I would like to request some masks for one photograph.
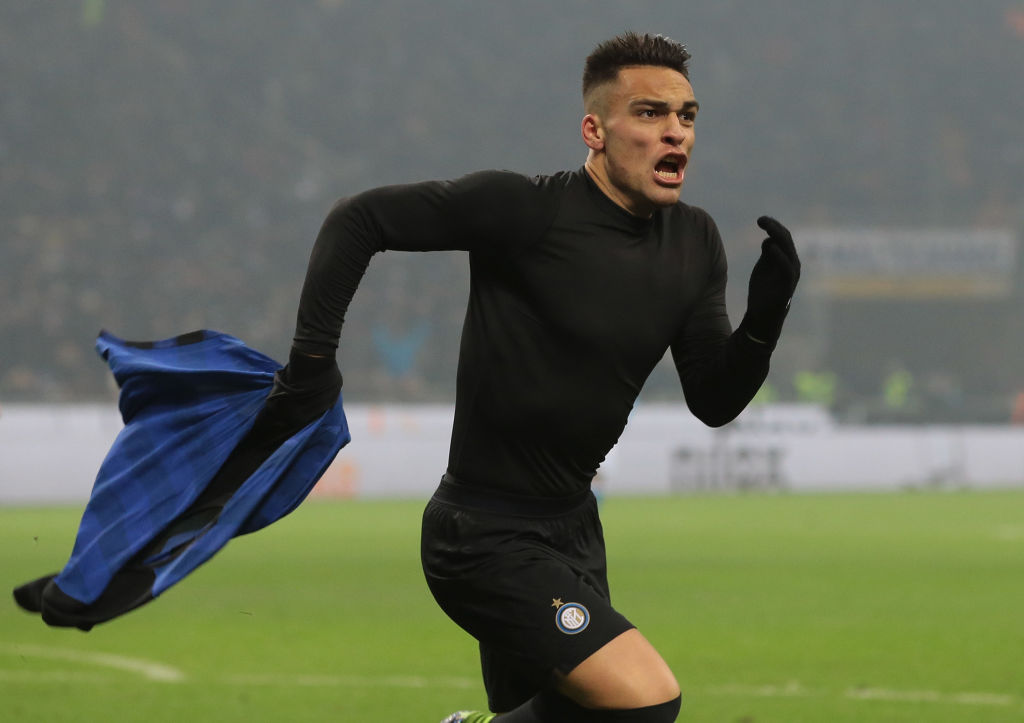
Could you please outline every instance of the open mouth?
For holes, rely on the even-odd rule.
[[[655,165],[655,176],[661,180],[671,183],[678,183],[682,181],[683,177],[683,172],[687,162],[687,156],[680,154],[673,154],[663,158]]]

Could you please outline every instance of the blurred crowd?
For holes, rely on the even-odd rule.
[[[486,167],[541,173],[580,166],[578,78],[583,58],[596,41],[627,28],[660,31],[687,42],[694,56],[691,73],[702,106],[696,151],[683,199],[709,209],[724,233],[731,262],[730,311],[739,319],[745,300],[745,281],[761,240],[752,219],[769,212],[792,226],[998,227],[1024,234],[1024,84],[1024,6],[1014,1],[902,3],[695,2],[671,9],[650,0],[628,4],[580,0],[472,5],[452,0],[424,4],[322,0],[316,2],[149,0],[127,3],[84,0],[78,3],[20,3],[0,7],[0,344],[0,401],[89,401],[113,394],[103,365],[90,350],[100,327],[129,338],[163,338],[203,326],[231,333],[277,358],[286,356],[308,253],[322,218],[335,200],[372,186],[453,176]],[[867,369],[854,350],[821,349],[821,315],[794,310],[763,399],[817,400],[849,419],[1006,421],[1024,384],[1024,328],[1015,322],[1024,292],[1019,270],[1011,294],[960,314],[944,333],[976,335],[979,319],[993,320],[992,351],[981,355],[953,342],[940,360],[913,340],[921,307],[904,320],[896,310],[847,314],[867,329],[877,323],[895,346]],[[443,401],[451,398],[468,280],[466,256],[449,252],[424,255],[386,254],[373,262],[349,314],[340,350],[347,400]],[[656,369],[643,398],[680,400],[678,384],[668,362]],[[926,332],[932,335],[949,313],[937,305]],[[910,377],[900,400],[899,369]]]

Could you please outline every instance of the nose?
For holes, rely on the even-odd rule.
[[[675,114],[669,113],[668,118],[663,134],[662,139],[664,143],[675,146],[682,144],[686,137],[686,129],[680,120]]]

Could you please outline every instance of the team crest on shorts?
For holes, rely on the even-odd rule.
[[[581,604],[573,602],[569,602],[561,605],[556,612],[556,625],[561,632],[572,635],[582,632],[588,625],[590,621],[590,614],[586,607]]]

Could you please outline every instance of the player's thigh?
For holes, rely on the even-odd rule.
[[[636,628],[624,632],[601,647],[558,681],[558,690],[583,707],[592,708],[630,709],[656,705],[673,700],[680,695],[679,686],[670,668],[654,647]]]

